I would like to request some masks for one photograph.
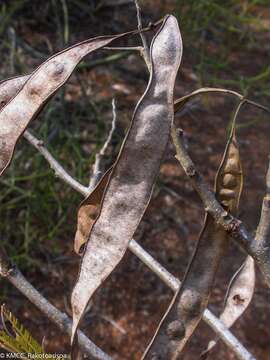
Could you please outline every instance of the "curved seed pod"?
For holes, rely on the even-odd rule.
[[[77,254],[81,254],[82,253],[81,249],[86,242],[89,236],[92,227],[94,223],[100,209],[100,205],[102,200],[103,194],[111,174],[112,168],[110,168],[103,176],[94,189],[81,203],[78,211],[77,220],[77,228],[75,236],[74,245],[74,249]]]
[[[220,316],[220,320],[225,324],[227,328],[230,328],[235,322],[244,312],[247,308],[251,301],[253,296],[255,285],[255,268],[254,261],[252,257],[248,256],[245,261],[242,265],[237,271],[232,278],[228,287],[228,288],[224,303],[224,310]],[[207,350],[202,354],[202,358],[206,359],[208,354],[214,347],[217,343],[218,339],[209,342]]]
[[[77,44],[53,56],[39,66],[29,77],[18,93],[3,107],[0,113],[0,176],[10,163],[16,143],[23,132],[31,120],[35,118],[44,105],[68,79],[79,62],[88,54],[109,44],[114,40],[124,36],[134,34],[139,31],[133,31],[113,36],[103,36],[90,39]],[[17,78],[17,81],[24,81],[24,78]],[[5,84],[9,86],[11,80]]]
[[[216,224],[210,215],[206,214],[204,225],[202,230],[195,250],[181,286],[178,292],[173,299],[169,308],[162,320],[151,342],[143,356],[143,359],[160,359],[158,360],[178,359],[185,345],[197,326],[207,305],[217,270],[220,262],[225,252],[228,241],[228,237],[226,232]],[[235,215],[237,209],[242,188],[242,172],[238,147],[235,135],[235,119],[234,120],[231,133],[224,154],[222,161],[216,176],[215,185],[216,197],[223,205],[225,209],[224,216],[226,216],[228,210]],[[235,116],[235,118],[239,110],[238,106]],[[175,132],[173,131],[173,136],[177,136]]]
[[[226,327],[230,328],[234,323],[242,314],[248,306],[252,298],[254,292],[255,284],[255,270],[254,261],[252,257],[248,256],[245,261],[233,277],[230,282],[225,299],[224,304],[224,309],[220,317],[220,318],[226,326]]]
[[[20,91],[29,77],[29,74],[24,76],[15,77],[0,81],[0,110]]]
[[[89,195],[80,205],[78,213],[77,225],[77,229],[75,237],[74,250],[79,254],[81,249],[83,245],[87,240],[93,223],[98,213],[99,206],[101,202],[104,190],[108,180],[111,170],[110,168],[104,175],[95,188]],[[30,75],[26,75],[7,79],[0,82],[0,110],[20,91],[28,79],[29,79]]]
[[[90,299],[96,290],[114,269],[121,260],[134,233],[149,203],[153,187],[167,144],[173,117],[173,92],[176,75],[180,64],[182,52],[182,41],[176,18],[172,16],[167,16],[151,44],[151,76],[146,90],[136,107],[131,125],[121,149],[104,193],[99,215],[93,226],[84,252],[77,282],[72,293],[73,326],[72,333],[72,343],[73,341],[81,318]]]
[[[75,236],[74,245],[74,249],[77,254],[81,255],[81,250],[83,246],[87,241],[92,226],[97,215],[99,210],[99,206],[102,199],[103,192],[105,188],[105,181],[100,181],[95,188],[84,200],[80,205],[77,215],[77,228]],[[244,98],[239,94],[230,90],[219,88],[202,88],[193,92],[178,99],[174,103],[174,111],[175,113],[182,109],[185,104],[195,96],[206,93],[209,93],[213,92],[229,94],[239,97],[240,99]],[[110,175],[106,173],[106,176]]]

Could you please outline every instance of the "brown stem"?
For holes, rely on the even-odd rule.
[[[143,26],[142,28],[141,10],[139,5],[138,0],[134,0],[135,6],[136,6],[137,16],[138,29],[139,31],[143,46],[141,53],[150,72],[151,67],[150,54],[150,53],[146,38],[143,32],[142,33]]]
[[[173,126],[171,135],[176,149],[176,158],[180,163],[194,188],[200,197],[204,205],[205,209],[213,218],[218,225],[222,226],[225,230],[247,253],[253,257],[264,276],[267,284],[270,288],[270,259],[269,261],[270,250],[266,247],[258,247],[256,244],[256,240],[247,230],[244,224],[238,219],[230,214],[220,205],[215,196],[213,190],[212,192],[204,180],[202,176],[195,167],[193,162],[187,152],[185,148],[181,134],[177,133],[175,126]]]
[[[255,242],[255,246],[258,248],[257,251],[265,251],[269,245],[270,237],[270,160],[267,174],[266,179],[266,193],[263,200],[262,204],[261,215],[259,223],[257,228]]]
[[[7,257],[5,251],[0,247],[0,275],[6,279],[15,287],[33,304],[45,315],[62,331],[66,333],[70,336],[71,335],[72,321],[65,313],[63,313],[55,307],[34,288],[27,280],[20,271],[19,269],[11,265],[11,263]],[[79,344],[81,349],[86,355],[91,356],[91,359],[108,360],[112,359],[99,348],[79,330]]]

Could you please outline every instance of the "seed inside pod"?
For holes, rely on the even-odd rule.
[[[201,295],[196,290],[192,289],[187,289],[183,292],[182,296],[181,309],[183,313],[187,313],[189,315],[195,316],[196,314],[200,312],[201,302]]]
[[[54,61],[56,62],[49,63],[46,70],[47,71],[47,75],[52,77],[56,77],[60,75],[64,72],[65,67],[64,64],[57,62],[59,61]]]
[[[237,157],[230,157],[227,161],[226,167],[225,169],[226,173],[228,171],[232,174],[238,174],[239,170],[239,166],[238,162]]]
[[[168,326],[166,330],[166,332],[168,336],[171,340],[178,340],[182,339],[185,335],[185,328],[183,323],[179,320],[174,320],[176,321],[172,321]]]
[[[237,178],[232,174],[228,173],[224,175],[223,179],[223,183],[224,187],[231,189],[234,189],[237,185]]]
[[[228,188],[224,188],[220,190],[220,192],[219,196],[222,202],[223,198],[225,200],[233,199],[235,198],[235,194],[234,190]]]

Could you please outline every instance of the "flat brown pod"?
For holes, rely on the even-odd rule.
[[[68,79],[79,62],[87,55],[96,50],[108,45],[114,40],[124,36],[137,33],[137,31],[130,32],[112,36],[103,36],[90,39],[77,44],[53,56],[39,66],[28,78],[20,77],[12,82],[5,82],[6,90],[2,85],[3,102],[6,102],[7,98],[13,90],[15,95],[0,111],[0,176],[10,163],[17,142],[31,120],[37,115],[44,105]],[[16,80],[21,87],[18,92],[15,90]]]
[[[77,254],[81,254],[81,250],[83,246],[87,241],[92,227],[99,212],[100,206],[102,200],[103,194],[109,179],[112,169],[111,167],[103,176],[94,189],[81,203],[78,211],[77,218],[77,228],[75,236],[74,245],[74,249]]]
[[[94,193],[90,193],[86,198],[80,205],[77,215],[77,227],[74,244],[74,249],[77,254],[80,254],[80,250],[87,240],[90,232],[90,230],[98,213],[100,203],[95,200],[98,193],[100,202],[102,198],[102,191],[104,191],[104,182],[100,181],[94,190]],[[176,113],[182,109],[186,103],[196,96],[207,93],[228,93],[233,95],[238,96],[238,94],[232,91],[224,89],[216,88],[203,88],[196,90],[189,94],[182,97],[174,102],[174,112]],[[100,185],[103,188],[99,189]]]
[[[226,210],[228,210],[232,215],[236,215],[238,210],[239,202],[242,190],[243,182],[243,176],[239,152],[238,145],[235,132],[235,122],[232,127],[231,133],[225,152],[222,162],[217,174],[215,184],[216,197]]]
[[[254,261],[249,255],[242,265],[232,278],[227,291],[224,304],[224,309],[220,317],[220,318],[229,329],[244,312],[248,306],[253,296],[255,284],[255,270]],[[216,186],[220,201],[223,205],[225,209],[229,210],[234,215],[236,215],[239,203],[243,180],[243,177],[239,161],[239,154],[235,134],[235,129],[233,129],[231,142],[228,144],[227,157],[223,161],[223,166],[221,166],[220,171],[221,175],[220,180],[217,180]],[[208,352],[213,349],[218,340],[214,340],[209,343],[207,350],[202,354],[202,358],[206,359]]]
[[[75,252],[79,254],[83,246],[86,242],[88,238],[91,228],[97,215],[98,215],[99,207],[105,187],[105,181],[101,180],[98,184],[93,191],[88,196],[80,205],[77,216],[77,228],[75,236],[74,244],[74,248]],[[21,90],[27,80],[29,79],[30,75],[24,75],[6,79],[0,82],[0,110]],[[182,98],[175,101],[174,106],[174,111],[176,112],[180,110],[189,100],[198,94],[206,92],[218,92],[225,91],[222,89],[203,88],[190,93],[192,94],[187,95]],[[98,193],[98,198],[99,200],[96,199]],[[106,180],[108,175],[106,174]]]
[[[72,341],[74,340],[77,328],[87,305],[96,290],[110,274],[121,260],[146,209],[150,200],[153,186],[167,145],[174,113],[173,102],[173,93],[175,80],[182,56],[182,41],[176,17],[167,16],[151,44],[151,70],[150,79],[146,90],[136,107],[129,130],[124,141],[103,196],[99,215],[91,229],[90,236],[85,248],[77,281],[72,294],[73,325],[72,336]]]
[[[217,225],[210,215],[206,214],[204,225],[199,237],[195,250],[180,288],[178,292],[175,296],[167,312],[163,318],[151,342],[143,356],[143,359],[175,360],[180,358],[182,350],[196,328],[208,303],[209,298],[218,267],[227,247],[228,239],[227,233]],[[238,147],[235,134],[235,121],[232,127],[231,134],[226,146],[222,161],[216,176],[215,185],[216,197],[221,202],[225,209],[235,215],[237,210],[242,189],[242,171]]]

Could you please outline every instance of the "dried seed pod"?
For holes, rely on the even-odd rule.
[[[225,299],[224,304],[224,310],[220,316],[220,320],[229,328],[235,323],[238,318],[242,315],[249,305],[252,299],[254,291],[255,285],[255,268],[254,261],[252,257],[248,256],[245,261],[242,265],[234,275],[230,282]],[[213,349],[216,344],[217,344],[218,338],[217,339],[209,342],[207,350],[203,354],[203,358],[206,359],[206,354]]]
[[[235,122],[232,127],[232,130],[229,141],[226,148],[223,160],[219,169],[216,177],[215,188],[217,198],[221,203],[225,209],[231,213],[231,214],[236,215],[239,206],[239,202],[242,190],[243,182],[243,177],[237,141],[235,131]]]
[[[15,77],[0,81],[0,110],[20,91],[29,77],[29,74],[24,76]]]
[[[103,36],[87,40],[77,44],[53,56],[39,66],[29,77],[18,92],[14,91],[16,95],[4,106],[0,112],[0,176],[5,171],[11,160],[15,146],[18,140],[31,120],[35,118],[44,105],[68,79],[79,62],[87,55],[96,50],[108,45],[114,40],[124,36],[137,33],[137,30],[113,36]],[[10,80],[4,84],[8,87],[3,93],[9,95],[11,91],[10,84]],[[13,80],[20,82],[19,87],[25,79],[23,77]],[[3,101],[7,101],[4,95]]]
[[[92,195],[95,199],[97,193],[100,193],[99,198],[101,202],[102,196],[102,191],[104,191],[104,187],[101,181],[94,190],[95,194],[91,193],[88,196],[81,204],[78,211],[77,218],[77,228],[75,238],[74,249],[76,253],[80,254],[80,250],[87,240],[93,223],[98,213],[100,203],[96,202],[96,200],[92,199]],[[174,102],[174,111],[175,113],[182,109],[185,104],[194,97],[201,94],[208,93],[228,93],[236,96],[242,98],[242,96],[236,92],[224,89],[216,88],[201,88],[179,99]],[[228,174],[224,176],[224,181],[227,182],[229,181],[228,176],[232,176],[234,180],[235,179],[232,175]],[[98,189],[101,184],[102,189]],[[228,182],[228,186],[230,187],[230,184]],[[226,183],[224,183],[224,184],[226,188]],[[229,189],[224,191],[230,191]]]
[[[96,187],[81,204],[78,211],[77,220],[77,229],[75,237],[74,248],[75,252],[79,254],[82,247],[87,240],[89,234],[93,223],[98,213],[100,204],[105,186],[105,181],[100,181]],[[26,75],[7,79],[0,82],[0,110],[21,90],[27,80],[29,79],[30,75]],[[108,174],[106,174],[106,179],[108,179]]]
[[[121,260],[134,233],[149,203],[153,187],[167,144],[173,117],[173,92],[176,75],[180,64],[182,52],[182,41],[176,18],[172,16],[167,16],[152,42],[151,49],[151,76],[146,90],[136,107],[131,125],[124,141],[103,196],[99,215],[92,228],[83,256],[78,279],[72,294],[73,323],[72,338],[73,343],[79,322],[90,299],[96,290],[114,269]]]
[[[157,355],[159,360],[178,359],[185,345],[197,326],[207,305],[217,270],[220,262],[225,252],[228,241],[228,236],[226,232],[216,224],[210,215],[206,214],[204,225],[199,237],[195,250],[180,288],[178,292],[173,299],[169,308],[162,320],[151,342],[143,355],[143,359],[152,359]],[[235,118],[234,120],[231,133],[227,143],[223,158],[215,179],[215,189],[217,199],[222,203],[226,210],[235,215],[239,202],[240,195],[242,190],[242,172],[238,148],[235,133]],[[181,322],[181,329],[177,333],[178,337],[172,336],[168,329],[177,321]],[[233,180],[228,181],[228,174],[233,175]],[[235,116],[237,116],[239,110],[238,106]],[[233,191],[233,197],[230,191]]]
[[[81,203],[78,211],[77,220],[77,230],[75,236],[74,245],[74,249],[77,254],[81,254],[82,253],[81,249],[86,242],[89,236],[91,229],[98,214],[104,191],[109,179],[112,169],[111,167],[104,175],[98,183],[94,189]]]

